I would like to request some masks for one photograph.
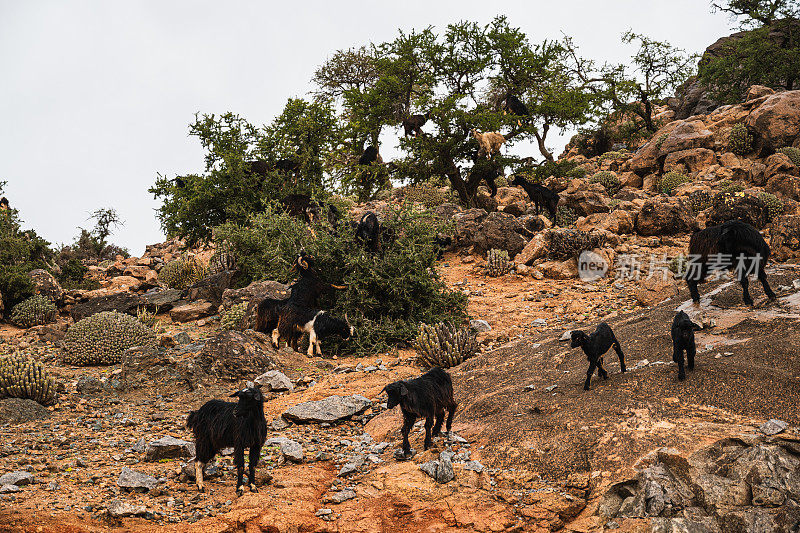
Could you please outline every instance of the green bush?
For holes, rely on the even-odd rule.
[[[428,208],[432,208],[448,202],[452,200],[452,196],[449,191],[444,190],[429,183],[424,183],[416,185],[409,185],[405,190],[405,199],[411,202],[419,203]]]
[[[730,132],[728,147],[731,152],[738,155],[746,155],[752,151],[753,137],[749,132],[747,128],[744,124],[738,123],[733,126]]]
[[[779,198],[772,194],[764,192],[758,193],[758,198],[766,205],[768,212],[768,216],[770,221],[784,212],[784,204]]]
[[[142,346],[147,347],[157,345],[157,337],[153,330],[132,316],[114,311],[107,311],[94,314],[75,323],[68,330],[64,339],[62,359],[64,363],[82,366],[119,363],[123,352],[131,347]]]
[[[347,289],[325,297],[320,303],[323,309],[330,309],[334,315],[341,316],[347,313],[357,332],[354,337],[333,347],[332,353],[370,354],[385,350],[398,343],[409,343],[414,339],[419,323],[460,322],[466,317],[466,297],[459,291],[450,291],[436,272],[436,235],[448,229],[427,213],[417,213],[407,207],[389,211],[384,222],[396,236],[394,242],[385,244],[379,254],[366,253],[347,224],[341,224],[336,231],[320,227],[312,236],[304,223],[269,208],[242,225],[230,223],[214,229],[215,240],[226,245],[236,256],[241,274],[238,283],[244,285],[255,280],[273,280],[288,281],[290,269],[300,250],[304,250],[314,258],[322,276],[332,284],[347,284]]]
[[[672,195],[675,189],[682,184],[690,182],[691,178],[678,171],[671,171],[664,174],[661,179],[658,187],[663,194]]]
[[[712,206],[712,195],[707,191],[701,190],[699,191],[695,191],[689,195],[689,203],[695,213],[698,213]]]
[[[615,160],[624,159],[630,157],[630,153],[626,150],[620,150],[618,151],[611,151],[603,153],[599,156],[598,161],[611,160]]]
[[[565,227],[570,227],[574,226],[578,218],[578,217],[574,210],[568,207],[564,206],[558,206],[556,213],[556,226]]]
[[[800,149],[792,147],[783,147],[777,151],[781,153],[787,155],[792,162],[795,166],[800,167]]]
[[[586,170],[573,161],[564,160],[562,161],[546,161],[539,165],[523,165],[517,168],[514,173],[522,176],[532,183],[543,183],[548,177],[552,176],[560,180],[566,178],[583,178],[586,174]]]
[[[744,186],[740,183],[725,179],[720,181],[718,185],[719,191],[723,193],[738,193],[744,191]]]
[[[54,322],[57,310],[53,302],[47,297],[40,295],[35,295],[14,306],[10,316],[10,321],[16,325],[25,328],[29,328],[33,326],[46,324]]]
[[[600,183],[606,190],[610,196],[614,196],[621,188],[621,184],[619,179],[615,173],[610,171],[601,171],[594,174],[590,179],[590,183]]]
[[[158,275],[158,279],[170,288],[182,290],[203,279],[208,274],[208,269],[203,265],[194,257],[182,257],[163,266]]]

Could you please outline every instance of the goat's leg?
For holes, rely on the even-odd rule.
[[[601,356],[597,359],[597,368],[598,376],[605,380],[609,378],[607,371],[603,368],[604,358],[605,357]]]
[[[683,347],[675,346],[673,353],[673,361],[677,363],[678,367],[678,379],[681,381],[685,380],[684,360]]]
[[[272,337],[272,343],[275,348],[280,348],[280,336],[279,331],[276,327],[275,329],[273,329],[271,337]]]
[[[590,365],[586,375],[586,379],[584,383],[584,390],[590,390],[590,382],[596,368],[596,363],[593,359],[591,362],[590,360]]]
[[[493,178],[486,178],[485,180],[490,190],[490,195],[491,197],[495,197],[497,193],[497,187],[495,183],[495,179]]]
[[[696,345],[693,343],[686,347],[686,352],[688,363],[688,367],[689,371],[694,370],[695,365]]]
[[[451,433],[452,423],[457,406],[457,404],[453,403],[451,407],[448,410],[448,416],[446,422],[446,430],[449,435]]]
[[[250,447],[249,454],[249,466],[248,475],[249,487],[251,492],[257,493],[258,491],[256,484],[256,479],[255,475],[256,467],[260,458],[261,445],[254,445]]]
[[[747,276],[744,272],[741,272],[739,276],[739,281],[742,287],[743,293],[743,300],[746,305],[751,306],[753,305],[753,301],[749,292],[749,280]]]
[[[196,459],[195,460],[194,468],[195,467],[196,482],[199,492],[205,492],[203,476],[203,470],[206,464]]]
[[[312,329],[309,335],[309,346],[306,354],[310,357],[314,355],[316,348],[317,338],[316,334],[312,327]]]
[[[534,199],[535,212],[536,216],[539,216],[540,212],[540,204],[538,200],[539,199]]]
[[[413,415],[407,414],[404,413],[404,421],[403,426],[401,431],[403,440],[402,446],[403,454],[407,457],[411,455],[411,449],[409,439],[409,434],[417,418]]]
[[[434,438],[440,434],[441,428],[444,421],[445,409],[440,409],[436,411],[435,423],[432,430],[432,436]]]
[[[758,278],[762,285],[765,293],[770,300],[775,300],[776,296],[769,285],[765,271],[763,265],[759,266]]]
[[[243,485],[244,465],[244,449],[241,445],[236,445],[234,451],[234,462],[236,466],[237,470],[237,475],[236,492],[238,496],[243,495],[244,491]]]
[[[430,415],[426,417],[424,426],[425,430],[424,451],[430,448],[432,444],[431,434],[432,428],[434,421],[434,415]]]
[[[624,358],[624,354],[621,348],[619,341],[614,337],[613,339],[614,343],[612,345],[618,356],[620,362],[621,372],[624,373],[626,372],[626,367]]]

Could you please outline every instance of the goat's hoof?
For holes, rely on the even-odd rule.
[[[251,494],[252,493],[258,493],[259,491],[255,484],[250,484],[249,486]]]
[[[416,454],[416,449],[411,448],[407,455],[403,450],[396,450],[394,454],[395,459],[399,461],[404,461],[413,458]]]
[[[687,378],[686,377],[685,375],[680,375],[680,373],[678,377],[679,381],[683,381]]]
[[[239,486],[238,488],[237,486],[236,492],[237,496],[242,496],[244,493],[244,488],[243,486]]]
[[[198,490],[199,492],[204,493],[205,491],[205,487],[203,486],[198,486]]]

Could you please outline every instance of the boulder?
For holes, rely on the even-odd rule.
[[[442,484],[447,483],[455,478],[452,462],[447,452],[442,452],[439,459],[420,464],[419,468],[438,483]]]
[[[133,347],[123,352],[121,357],[122,369],[120,380],[124,390],[132,390],[140,388],[151,388],[159,384],[175,388],[182,388],[188,386],[191,390],[204,376],[202,370],[195,364],[193,359],[186,359],[176,360],[169,351],[159,347]]]
[[[88,301],[76,303],[70,310],[70,314],[75,322],[97,313],[107,311],[115,311],[129,314],[135,316],[139,308],[146,305],[146,301],[141,296],[125,292],[92,298]]]
[[[305,402],[295,405],[283,413],[284,418],[300,423],[330,423],[345,419],[362,412],[373,404],[370,400],[360,395],[354,395],[346,397],[331,396],[322,400]]]
[[[149,291],[142,296],[147,305],[148,309],[155,311],[157,308],[159,312],[164,312],[168,311],[181,300],[182,291],[175,289],[155,289],[150,291]]]
[[[158,484],[158,480],[154,477],[131,469],[127,467],[123,467],[117,482],[117,484],[120,488],[140,492],[146,492],[154,489]]]
[[[635,298],[642,306],[653,306],[669,298],[677,296],[679,292],[679,287],[673,276],[672,272],[668,271],[657,272],[641,281],[639,287],[634,293]]]
[[[147,508],[143,505],[137,504],[130,502],[118,500],[111,500],[106,508],[110,516],[116,519],[134,516],[142,516],[147,514]]]
[[[244,302],[255,302],[260,301],[266,298],[279,299],[285,299],[289,297],[289,287],[287,285],[273,281],[259,281],[251,283],[247,286],[240,289],[228,289],[223,292],[221,306],[224,309],[228,309],[234,305]]]
[[[629,234],[633,232],[634,222],[633,217],[626,211],[618,209],[610,213],[595,213],[580,219],[576,223],[576,228],[582,231],[590,232],[598,230],[607,231],[618,235]]]
[[[573,258],[562,261],[548,261],[541,264],[537,267],[544,275],[546,277],[552,279],[572,279],[578,277],[578,272],[577,259]]]
[[[294,386],[289,378],[281,372],[276,370],[271,370],[257,377],[254,381],[261,386],[266,391],[280,392],[285,391],[292,391]]]
[[[187,288],[184,294],[185,298],[190,301],[203,300],[210,302],[214,305],[215,309],[221,305],[225,291],[230,288],[238,272],[234,270],[227,270],[212,275],[205,278]]]
[[[775,153],[766,158],[764,162],[765,168],[764,173],[767,180],[778,174],[789,174],[794,176],[798,176],[798,168],[791,160],[788,155],[781,153]]]
[[[275,364],[270,354],[274,354],[274,349],[269,342],[265,342],[256,337],[237,331],[223,331],[206,343],[196,359],[196,364],[208,374],[231,379],[250,378],[261,375],[266,371],[274,369]]]
[[[770,221],[769,211],[767,206],[760,198],[741,192],[743,193],[733,193],[721,194],[714,197],[711,209],[707,216],[707,223],[709,226],[722,224],[723,222],[731,220],[740,220],[752,225],[758,229],[763,229]]]
[[[169,459],[185,457],[193,457],[195,454],[195,447],[194,443],[189,442],[169,436],[165,436],[148,443],[145,452],[145,461],[156,462],[165,459]]]
[[[794,200],[800,198],[800,178],[789,174],[778,174],[771,177],[767,182],[765,186],[765,191]]]
[[[455,224],[455,237],[457,245],[461,247],[468,247],[473,245],[481,224],[489,214],[484,209],[472,208],[463,211],[457,212],[452,218]]]
[[[484,253],[491,249],[498,249],[507,251],[512,260],[525,247],[525,240],[520,234],[523,230],[521,223],[512,215],[500,212],[491,212],[481,223],[473,239],[473,244],[479,253]]]
[[[744,101],[750,101],[767,96],[775,94],[775,90],[771,88],[765,86],[759,85],[752,85],[748,90]]]
[[[695,79],[684,88],[676,98],[670,98],[667,102],[669,106],[675,113],[674,118],[678,120],[685,119],[691,116],[709,113],[718,107],[720,103],[714,100],[707,88],[700,82]]]
[[[535,260],[547,256],[547,241],[545,233],[538,233],[527,243],[523,249],[515,258],[515,262],[519,265],[531,265]]]
[[[64,290],[52,274],[44,269],[36,269],[29,272],[28,275],[32,280],[34,287],[34,293],[43,295],[55,303],[60,302],[64,295]]]
[[[297,463],[303,462],[304,458],[304,452],[301,444],[285,437],[275,437],[267,439],[264,446],[272,446],[277,445],[279,447],[281,455],[285,460]]]
[[[51,414],[49,410],[34,400],[17,398],[9,398],[0,400],[0,424],[17,424],[49,418]]]
[[[800,257],[800,215],[785,215],[774,218],[770,231],[770,239],[771,255],[778,261],[785,261],[795,258]]]
[[[766,98],[763,103],[751,111],[745,122],[746,126],[755,134],[755,146],[757,151],[761,153],[769,153],[785,146],[791,146],[800,134],[800,91],[787,91],[774,94]]]
[[[7,473],[0,476],[0,486],[6,485],[25,486],[34,483],[34,477],[32,473],[25,471],[14,471]]]
[[[434,216],[438,219],[445,221],[451,221],[457,213],[461,212],[462,208],[457,204],[448,202],[435,207],[431,210]]]
[[[609,199],[605,188],[599,183],[590,184],[587,180],[581,179],[574,179],[570,183],[566,190],[560,194],[560,205],[573,209],[578,216],[585,216],[595,213],[609,212]]]
[[[171,308],[169,313],[172,321],[183,323],[206,317],[211,315],[217,310],[213,303],[204,300],[200,300]]]
[[[152,270],[147,266],[137,265],[131,265],[124,268],[123,275],[133,277],[139,279],[146,280],[149,272]]]
[[[717,163],[717,158],[715,152],[706,148],[695,148],[693,149],[683,150],[671,153],[666,156],[664,163],[664,171],[667,172],[671,170],[684,170],[691,173],[695,173]]]
[[[643,236],[670,235],[690,232],[693,225],[694,218],[689,207],[683,199],[677,198],[665,198],[659,197],[647,200],[637,215],[635,226],[637,233]]]

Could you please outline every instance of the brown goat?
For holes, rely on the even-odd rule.
[[[472,130],[472,136],[479,142],[480,148],[478,154],[479,157],[484,156],[491,158],[493,154],[499,152],[501,147],[505,142],[505,138],[501,134],[494,132],[481,133],[476,130]]]

